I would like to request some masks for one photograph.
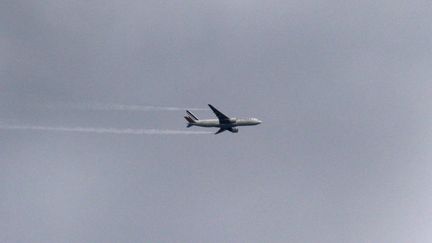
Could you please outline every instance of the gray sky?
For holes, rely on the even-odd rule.
[[[210,102],[228,115],[243,117],[257,117],[264,121],[260,126],[240,129],[239,134],[178,134],[148,135],[91,133],[39,130],[0,130],[0,242],[333,242],[432,242],[432,128],[432,82],[432,7],[430,1],[277,1],[37,1],[4,0],[0,4],[0,125],[41,127],[186,130],[182,110],[132,110],[86,109],[95,104],[206,108]],[[194,111],[200,117],[214,117],[209,110]],[[201,128],[189,128],[194,131],[206,131]]]

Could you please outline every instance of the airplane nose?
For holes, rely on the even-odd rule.
[[[257,118],[257,123],[260,124],[262,123],[262,121],[258,119]]]

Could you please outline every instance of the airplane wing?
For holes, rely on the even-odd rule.
[[[225,123],[229,123],[229,117],[228,117],[214,107],[210,104],[208,104],[209,106],[215,114],[219,120],[221,124]]]
[[[215,133],[215,135],[225,131],[227,129],[221,128]]]

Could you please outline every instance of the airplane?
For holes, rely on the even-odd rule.
[[[225,115],[210,104],[207,104],[215,114],[218,119],[199,119],[193,114],[187,110],[186,111],[188,115],[184,117],[188,123],[187,126],[188,128],[192,126],[209,127],[217,127],[220,129],[214,135],[218,134],[227,130],[233,133],[237,133],[239,131],[237,126],[248,126],[257,125],[263,122],[256,118],[241,119],[231,118]]]

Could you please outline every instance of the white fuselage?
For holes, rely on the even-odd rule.
[[[203,127],[213,127],[226,128],[230,128],[240,126],[250,126],[257,125],[261,123],[261,121],[255,118],[252,118],[248,119],[235,119],[229,123],[226,123],[220,124],[220,121],[217,119],[210,119],[198,120],[194,123],[189,125],[191,125]]]

